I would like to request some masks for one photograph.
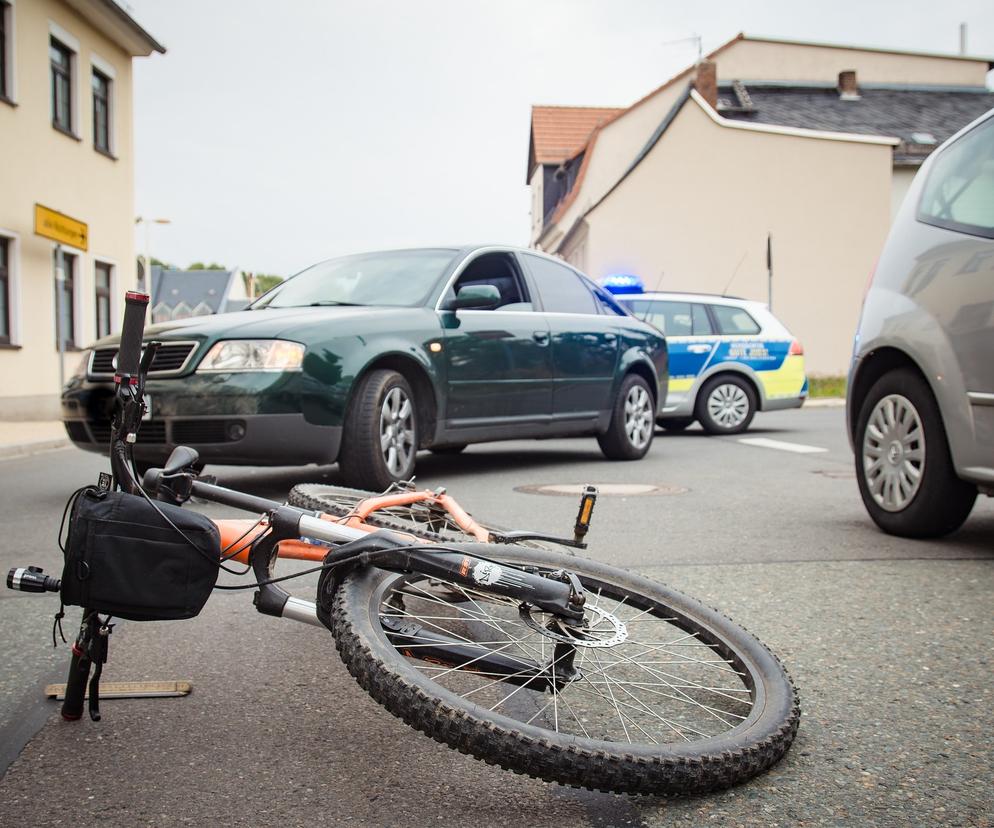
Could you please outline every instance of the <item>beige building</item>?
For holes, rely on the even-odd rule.
[[[135,287],[133,150],[132,143],[132,58],[165,50],[113,0],[0,0],[0,263],[0,420],[59,417],[59,354],[55,308],[60,307],[64,349],[63,370],[67,378],[81,360],[80,349],[92,339],[119,328],[124,290]],[[62,258],[64,279],[57,280],[57,264]],[[61,241],[37,234],[36,229]]]
[[[636,274],[651,289],[726,293],[768,301],[767,238],[772,235],[773,267],[772,309],[805,345],[809,372],[838,375],[846,371],[862,295],[892,219],[917,168],[936,145],[994,105],[994,95],[985,87],[988,59],[899,52],[738,36],[628,108],[534,107],[527,174],[532,193],[532,246],[561,255],[596,279],[617,273]]]

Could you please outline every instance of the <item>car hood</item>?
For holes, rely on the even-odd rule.
[[[274,308],[194,317],[146,326],[144,339],[161,338],[165,340],[187,339],[210,340],[229,338],[247,339],[252,338],[272,338],[293,339],[297,336],[306,337],[308,330],[321,329],[326,331],[330,329],[343,334],[358,333],[372,326],[379,328],[394,318],[410,318],[411,313],[425,313],[426,309],[417,307],[334,306],[330,307]],[[92,347],[118,344],[119,335],[98,340]]]

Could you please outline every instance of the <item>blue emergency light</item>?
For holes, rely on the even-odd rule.
[[[609,292],[616,295],[637,294],[644,293],[644,284],[638,276],[630,274],[615,274],[604,277],[600,281],[600,285]]]

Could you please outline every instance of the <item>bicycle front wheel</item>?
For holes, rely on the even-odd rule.
[[[539,572],[567,569],[578,577],[587,594],[587,629],[574,631],[556,625],[552,617],[515,600],[414,573],[398,574],[372,568],[355,571],[342,582],[334,601],[331,627],[344,662],[366,691],[393,714],[437,740],[487,762],[549,781],[607,791],[649,794],[699,793],[739,783],[769,768],[782,757],[795,736],[800,714],[795,689],[779,660],[754,637],[716,611],[661,584],[592,561],[537,549],[479,544],[461,548],[494,561]]]

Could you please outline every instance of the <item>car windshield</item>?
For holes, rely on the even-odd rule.
[[[252,305],[252,309],[342,305],[403,306],[411,307],[424,304],[457,252],[447,249],[423,249],[362,254],[327,260],[304,270],[277,286]]]

